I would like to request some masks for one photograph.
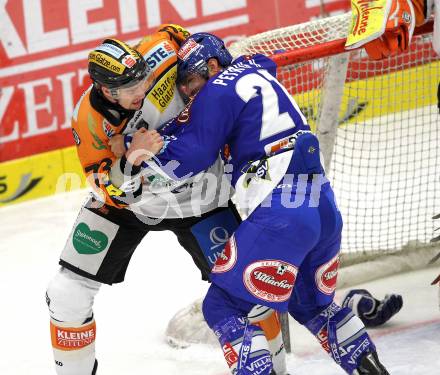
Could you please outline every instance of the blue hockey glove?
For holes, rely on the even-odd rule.
[[[381,301],[373,297],[367,290],[361,289],[353,289],[348,292],[342,303],[342,306],[351,308],[356,315],[358,315],[366,327],[374,327],[379,326],[385,323],[393,316],[400,311],[403,305],[403,300],[401,295],[394,294],[386,295],[385,298]]]

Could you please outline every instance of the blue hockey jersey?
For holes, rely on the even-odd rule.
[[[215,162],[221,149],[227,144],[231,153],[232,183],[236,190],[239,207],[245,215],[249,214],[281,180],[287,171],[293,155],[293,145],[298,134],[309,133],[310,129],[304,116],[296,103],[287,91],[276,79],[276,64],[264,55],[240,56],[232,65],[217,75],[211,78],[179,116],[164,126],[161,131],[166,140],[166,145],[155,161],[149,161],[149,166],[158,171],[158,165],[168,178],[177,179],[185,178],[203,171]]]

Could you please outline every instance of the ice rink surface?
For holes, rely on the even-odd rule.
[[[141,375],[146,374],[175,375],[224,375],[228,373],[220,348],[200,344],[184,349],[174,349],[165,344],[164,333],[168,322],[177,311],[205,293],[209,285],[201,280],[188,255],[179,246],[172,233],[149,233],[135,253],[123,284],[103,287],[96,298],[94,311],[97,323],[97,354],[99,361],[99,375]],[[0,320],[2,324],[0,344],[0,375],[46,375],[55,374],[50,343],[48,311],[45,302],[45,288],[57,269],[57,261],[85,195],[83,190],[0,209]],[[395,276],[361,285],[380,298],[391,292],[403,294],[404,308],[386,326],[370,331],[378,348],[380,358],[392,375],[440,375],[440,313],[438,307],[437,288],[429,284],[440,271],[438,267]],[[293,375],[335,375],[343,373],[320,348],[311,336],[301,327],[291,322],[293,353],[288,356],[288,370]],[[336,298],[343,294],[341,289]]]

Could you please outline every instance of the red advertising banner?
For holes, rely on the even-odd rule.
[[[99,0],[0,0],[0,162],[6,161],[73,145],[73,139],[70,132],[70,117],[74,106],[82,92],[89,84],[86,63],[87,53],[106,37],[115,37],[131,43],[152,32],[162,23],[176,23],[187,27],[191,32],[206,31],[215,33],[229,42],[243,37],[279,27],[307,21],[319,15],[323,8],[328,14],[348,9],[349,0],[325,0],[324,9],[320,0]]]

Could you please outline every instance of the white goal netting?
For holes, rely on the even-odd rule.
[[[230,47],[234,55],[257,53],[273,55],[279,65],[279,79],[296,99],[312,126],[321,137],[328,170],[344,218],[343,253],[362,253],[366,254],[394,252],[406,247],[426,247],[433,235],[433,215],[440,212],[440,153],[439,149],[440,119],[437,103],[437,87],[440,80],[440,62],[431,45],[432,34],[427,27],[415,37],[408,52],[378,62],[370,61],[362,51],[343,53],[343,44],[348,29],[349,13],[252,36]],[[327,133],[331,133],[335,127],[335,137],[326,138]]]

